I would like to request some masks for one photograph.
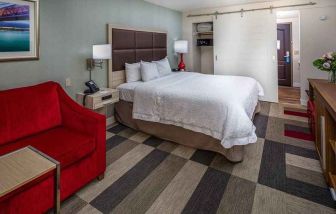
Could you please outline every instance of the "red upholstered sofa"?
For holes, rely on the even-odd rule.
[[[0,91],[0,156],[26,146],[30,145],[45,153],[60,162],[61,166],[61,201],[73,194],[86,184],[99,176],[103,175],[106,167],[106,131],[106,121],[105,117],[90,111],[82,107],[73,101],[64,91],[60,85],[54,82],[48,82],[34,86],[3,91]],[[26,214],[33,213],[42,213],[53,207],[53,173],[39,180],[34,182],[29,185],[22,188],[10,195],[0,198],[0,213],[22,213]]]

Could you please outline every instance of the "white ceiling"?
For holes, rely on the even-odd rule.
[[[189,11],[197,9],[210,8],[225,6],[238,5],[252,3],[269,2],[276,1],[278,0],[145,0],[145,1],[158,5],[172,9],[180,11]]]

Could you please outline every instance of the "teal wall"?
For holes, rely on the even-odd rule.
[[[65,86],[65,78],[69,77],[72,81],[72,86],[66,89],[71,96],[74,96],[76,92],[81,91],[85,88],[84,83],[89,78],[89,74],[86,68],[85,59],[91,57],[92,47],[93,44],[104,44],[107,40],[107,32],[106,24],[110,23],[135,27],[158,28],[168,31],[169,53],[169,58],[172,65],[176,64],[176,59],[173,53],[173,40],[181,38],[182,24],[182,13],[171,10],[148,3],[141,0],[40,0],[40,35],[41,39],[40,52],[40,61],[26,61],[18,62],[0,63],[0,90],[28,85],[50,80],[56,81]],[[93,72],[93,78],[99,86],[107,86],[107,63],[105,63],[103,71],[98,69]]]

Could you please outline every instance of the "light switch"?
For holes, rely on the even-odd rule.
[[[71,87],[72,85],[71,79],[70,78],[66,78],[65,83],[66,87]]]

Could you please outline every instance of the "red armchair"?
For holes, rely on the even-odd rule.
[[[29,87],[0,91],[0,156],[26,146],[30,145],[47,154],[61,163],[61,200],[65,199],[73,194],[90,181],[104,174],[106,167],[106,121],[105,117],[90,111],[82,107],[73,101],[64,91],[60,85],[54,82],[49,82],[38,85]],[[32,213],[42,213],[53,207],[53,175],[47,175],[42,179],[22,188],[14,193],[10,195],[0,199],[0,213],[23,213],[27,214]]]

